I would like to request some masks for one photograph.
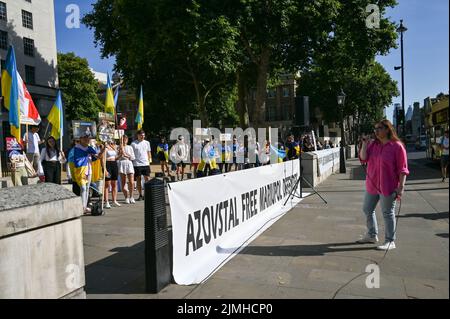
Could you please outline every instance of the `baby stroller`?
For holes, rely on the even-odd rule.
[[[92,183],[91,183],[89,188],[88,207],[91,211],[91,216],[103,216],[104,214],[104,210],[102,206],[102,199],[103,195],[99,190],[96,184]],[[76,182],[72,182],[73,187],[72,188],[73,191],[75,195],[80,196],[81,196],[81,190],[79,186]]]

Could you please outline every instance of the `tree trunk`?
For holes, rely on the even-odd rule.
[[[257,66],[258,70],[257,78],[256,99],[256,103],[253,115],[254,127],[256,129],[263,126],[266,121],[266,105],[267,91],[268,75],[270,56],[271,55],[270,48],[267,47],[262,50],[259,62]]]
[[[200,91],[200,86],[194,74],[193,76],[192,74],[194,87],[195,89],[197,102],[198,112],[200,119],[202,123],[202,127],[208,128],[209,126],[209,120],[208,120],[206,108],[205,103],[203,96]]]
[[[247,100],[247,87],[239,71],[238,71],[237,75],[238,95],[237,110],[239,117],[240,127],[244,129],[246,129],[249,125],[248,105]]]

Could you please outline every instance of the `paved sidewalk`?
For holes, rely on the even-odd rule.
[[[348,161],[348,175],[334,175],[317,189],[330,202],[324,205],[316,195],[308,198],[269,229],[207,281],[204,285],[187,287],[171,285],[157,295],[144,294],[144,224],[143,203],[111,210],[105,217],[84,217],[84,236],[88,298],[229,298],[233,299],[248,298],[252,299],[271,298],[277,299],[330,298],[341,288],[336,298],[449,298],[449,217],[448,208],[449,202],[448,183],[441,183],[438,168],[424,159],[410,160],[412,174],[408,182],[399,220],[397,249],[388,253],[380,268],[381,280],[379,289],[368,289],[365,284],[366,274],[346,285],[353,278],[365,271],[367,265],[382,260],[384,253],[374,250],[374,245],[358,245],[354,243],[365,230],[365,219],[361,211],[364,186],[364,172],[357,161]],[[377,214],[382,233],[380,237],[384,237],[382,216]]]

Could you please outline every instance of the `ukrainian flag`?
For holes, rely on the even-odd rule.
[[[111,115],[115,116],[115,109],[114,96],[110,77],[108,72],[106,96],[105,107],[105,113],[111,114]]]
[[[63,112],[62,101],[61,92],[59,89],[57,96],[57,98],[48,116],[48,120],[49,122],[52,126],[51,136],[52,136],[57,140],[63,137]]]
[[[139,102],[139,106],[138,113],[136,119],[137,126],[138,130],[141,130],[143,126],[144,122],[144,108],[143,93],[143,89],[141,85],[140,99]]]
[[[8,52],[6,62],[6,69],[2,73],[2,96],[4,96],[5,107],[9,110],[9,121],[11,128],[11,135],[15,137],[19,143],[21,140],[21,132],[20,113],[19,90],[17,74],[17,69],[14,48],[10,45]]]

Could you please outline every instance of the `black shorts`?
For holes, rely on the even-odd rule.
[[[106,176],[105,180],[108,182],[113,181],[117,181],[119,178],[119,168],[116,161],[107,161],[106,164],[106,170],[108,173]],[[109,178],[108,176],[109,174]]]
[[[441,160],[441,164],[443,167],[448,166],[449,162],[449,155],[442,155]]]
[[[150,177],[150,175],[151,171],[150,166],[142,166],[138,167],[134,167],[135,175],[135,176],[139,177],[140,176]]]
[[[165,162],[167,161],[166,158],[165,153],[163,152],[159,152],[157,155],[159,161],[161,162]]]
[[[177,164],[177,167],[180,167],[185,168],[187,164],[183,162],[181,162]]]

